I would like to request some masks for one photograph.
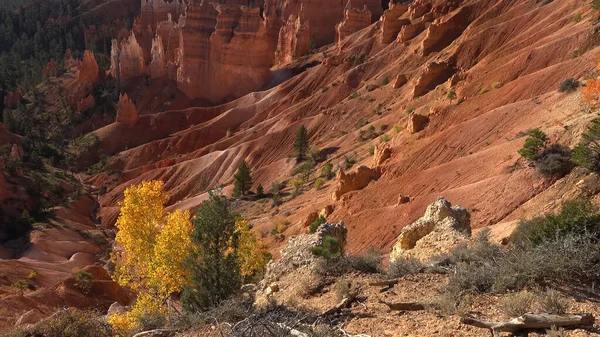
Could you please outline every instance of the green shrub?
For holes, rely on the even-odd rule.
[[[29,285],[27,281],[25,280],[19,279],[12,284],[12,287],[16,289],[18,293],[22,296],[26,289],[27,290],[29,286]]]
[[[391,137],[389,135],[385,134],[381,136],[380,135],[380,140],[382,143],[386,143],[390,141],[391,139]]]
[[[75,276],[75,281],[74,286],[84,293],[87,294],[91,291],[92,286],[93,276],[91,273],[84,271],[79,271]]]
[[[387,275],[392,278],[398,278],[402,277],[406,275],[410,275],[419,273],[423,270],[424,266],[422,262],[417,259],[412,257],[408,257],[400,256],[388,264]]]
[[[536,300],[536,295],[528,291],[523,291],[511,294],[510,294],[503,298],[501,302],[501,306],[502,310],[507,316],[512,317],[516,317],[521,316],[526,313],[531,312],[534,304]]]
[[[361,95],[357,92],[353,92],[349,97],[349,99],[354,99],[359,97]]]
[[[37,336],[52,337],[112,337],[114,334],[109,324],[102,320],[99,315],[93,312],[77,310],[71,308],[52,315],[50,319],[42,321],[34,329],[33,335]]]
[[[318,228],[323,224],[327,222],[326,218],[322,215],[320,217],[309,225],[309,233],[315,233]]]
[[[378,249],[370,248],[365,254],[349,256],[346,258],[351,268],[358,271],[365,273],[379,273],[382,260],[382,253]]]
[[[262,197],[264,194],[264,189],[262,185],[260,184],[259,184],[256,189],[256,192],[257,196]]]
[[[517,151],[522,157],[531,161],[536,161],[547,146],[549,141],[547,135],[538,128],[529,131],[529,137],[525,140],[524,147]]]
[[[543,151],[534,164],[536,170],[546,178],[560,178],[568,174],[572,169],[574,165],[571,159],[571,150],[567,147],[558,144],[554,144]]]
[[[318,178],[315,180],[314,187],[316,190],[320,190],[323,186],[325,184],[325,180],[322,178]]]
[[[536,246],[559,237],[563,237],[569,234],[588,234],[596,237],[600,237],[600,214],[596,208],[587,200],[572,200],[564,203],[559,214],[549,214],[531,219],[526,221],[521,221],[512,236],[512,241],[520,245],[531,245]]]
[[[554,314],[563,314],[567,312],[569,306],[568,302],[564,296],[559,292],[553,289],[549,289],[539,295],[539,300],[540,308],[542,312]]]
[[[454,91],[450,91],[447,95],[447,99],[451,101],[455,100],[457,97],[456,92]]]
[[[574,91],[578,88],[580,84],[579,81],[573,78],[569,78],[561,83],[559,88],[559,92],[570,92]],[[575,55],[572,57],[577,57],[578,55],[573,54]]]
[[[322,177],[327,180],[329,180],[335,177],[335,173],[333,171],[333,165],[329,162],[327,162],[323,167],[321,171],[321,177]]]
[[[582,136],[582,140],[574,149],[572,155],[572,159],[575,164],[579,166],[584,167],[592,171],[600,172],[600,118],[594,118],[590,123],[586,131]]]
[[[339,243],[337,239],[332,236],[327,235],[322,238],[322,244],[319,246],[311,247],[311,253],[316,256],[323,258],[327,260],[334,258],[340,257],[341,253],[341,248]]]

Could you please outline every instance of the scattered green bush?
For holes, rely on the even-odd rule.
[[[329,180],[335,177],[335,173],[333,171],[333,165],[329,162],[327,162],[323,167],[321,171],[321,177],[322,177],[327,180]]]
[[[600,276],[600,248],[598,244],[600,219],[597,210],[593,209],[588,202],[575,201],[566,204],[558,215],[548,215],[531,220],[522,222],[511,239],[513,246],[505,250],[480,238],[474,246],[459,245],[453,251],[438,258],[434,264],[452,269],[452,275],[445,290],[451,294],[457,295],[469,293],[485,293],[489,292],[502,293],[551,284],[592,285]]]
[[[51,316],[51,318],[43,321],[37,325],[34,329],[33,335],[37,336],[52,337],[79,337],[83,336],[90,337],[110,337],[114,336],[111,326],[100,318],[98,314],[88,311],[83,311],[70,308]]]
[[[22,296],[24,294],[25,290],[27,290],[29,285],[27,281],[22,279],[19,279],[12,284],[12,287],[16,289],[18,293]]]
[[[541,311],[544,312],[554,314],[563,314],[567,312],[569,306],[568,302],[564,296],[559,292],[553,289],[549,289],[539,295],[539,301]]]
[[[573,78],[569,78],[561,83],[559,88],[559,92],[570,92],[574,91],[578,88],[580,84],[579,81]],[[578,52],[576,55],[574,51],[573,57],[578,57]]]
[[[536,301],[536,296],[534,293],[527,291],[521,291],[516,293],[510,294],[504,297],[501,302],[501,306],[502,310],[507,316],[512,317],[517,317],[532,311],[533,306]]]
[[[84,271],[79,271],[75,276],[75,281],[74,286],[79,289],[82,293],[88,294],[91,290],[93,282],[93,276],[91,273]]]
[[[593,206],[589,200],[580,199],[565,202],[561,210],[558,214],[548,214],[525,221],[521,221],[511,237],[512,241],[521,246],[529,245],[536,246],[559,237],[564,237],[569,234],[582,235],[591,235],[595,237],[600,237],[600,212]]]
[[[323,258],[327,260],[340,257],[341,253],[341,247],[337,239],[332,236],[327,235],[322,238],[322,244],[319,246],[311,247],[311,253],[316,256]]]
[[[558,144],[554,144],[546,149],[535,162],[534,165],[538,172],[547,178],[560,178],[568,174],[572,170],[574,165],[571,159],[572,151],[567,147]]]
[[[315,233],[318,228],[323,224],[327,222],[326,218],[322,215],[317,219],[309,225],[309,233]]]
[[[549,141],[547,135],[538,128],[529,131],[529,137],[525,140],[524,147],[517,151],[522,157],[531,161],[537,160],[541,154],[548,144]]]
[[[402,277],[406,275],[410,275],[419,273],[423,270],[424,266],[422,262],[416,258],[400,256],[388,264],[387,275],[392,278],[397,278]]]
[[[582,136],[582,141],[573,149],[572,158],[573,162],[578,166],[584,167],[592,171],[600,172],[600,118],[594,118],[590,123],[586,131]]]
[[[567,147],[558,144],[554,144],[548,147],[549,140],[546,134],[538,128],[529,131],[529,136],[525,141],[524,146],[517,152],[524,158],[528,160],[532,163],[539,173],[548,178],[560,178],[571,172],[573,165],[571,150]]]
[[[346,258],[351,268],[358,271],[365,273],[379,273],[382,260],[382,253],[378,249],[370,248],[365,254],[349,256]]]
[[[322,178],[318,178],[315,180],[314,187],[316,190],[320,190],[323,186],[325,184],[325,180]]]

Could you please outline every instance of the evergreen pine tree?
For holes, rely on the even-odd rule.
[[[234,185],[233,196],[238,197],[236,196],[245,195],[251,189],[252,183],[251,171],[246,161],[244,160],[238,165],[237,172],[234,176]]]
[[[235,292],[241,285],[241,274],[238,260],[239,234],[236,230],[236,226],[234,216],[231,211],[230,203],[225,197],[211,193],[208,201],[204,201],[196,213],[193,222],[193,231],[191,236],[192,248],[186,265],[191,271],[192,278],[189,284],[182,291],[181,300],[185,310],[196,311],[204,310],[212,306],[215,306]]]
[[[295,141],[293,146],[296,152],[296,157],[297,161],[301,161],[305,159],[309,149],[308,135],[306,127],[302,125],[296,134]]]

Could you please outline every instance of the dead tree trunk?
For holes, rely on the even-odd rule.
[[[490,329],[493,335],[496,335],[500,332],[505,332],[514,333],[522,330],[531,329],[549,329],[553,327],[591,326],[593,326],[595,319],[592,314],[587,313],[575,314],[569,314],[559,315],[542,313],[540,314],[533,314],[529,313],[506,322],[491,322],[479,320],[472,317],[462,317],[461,323],[482,328]]]
[[[398,302],[396,303],[386,302],[382,300],[378,297],[379,302],[386,305],[390,310],[399,311],[416,311],[425,310],[427,306],[425,303],[413,302]]]

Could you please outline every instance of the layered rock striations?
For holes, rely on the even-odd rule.
[[[158,23],[168,20],[171,17],[177,18],[181,15],[185,15],[186,3],[182,0],[174,0],[170,1],[162,0],[141,0],[142,4],[141,5],[140,26],[144,28],[149,26],[156,30]]]
[[[116,122],[129,125],[133,125],[137,123],[139,116],[136,108],[134,102],[130,99],[126,93],[121,95],[119,101],[118,105],[118,109],[116,118]]]
[[[110,74],[121,81],[125,81],[129,79],[143,75],[146,71],[146,67],[143,50],[138,42],[134,33],[132,32],[128,39],[125,40],[120,43],[115,39],[112,41]]]
[[[304,19],[302,9],[298,15],[291,15],[286,22],[280,29],[276,54],[276,63],[286,63],[295,59],[296,57],[305,55],[309,52],[310,44],[315,43],[311,40],[309,23]]]
[[[177,79],[179,88],[190,97],[202,98],[214,103],[239,97],[249,92],[259,90],[268,80],[275,55],[274,44],[269,42],[267,20],[262,18],[260,8],[232,5],[222,5],[205,2],[201,4],[193,4],[189,6],[182,30],[178,55]]]
[[[361,9],[354,6],[351,0],[349,0],[344,11],[344,19],[336,27],[336,41],[338,45],[348,36],[366,27],[371,24],[372,17],[372,13],[368,9],[366,5]]]
[[[402,27],[412,24],[410,20],[405,18],[401,18],[408,10],[409,6],[405,4],[400,3],[394,4],[390,2],[390,8],[384,12],[380,20],[382,24],[381,25],[381,31],[380,42],[385,44],[390,43],[396,39]]]

